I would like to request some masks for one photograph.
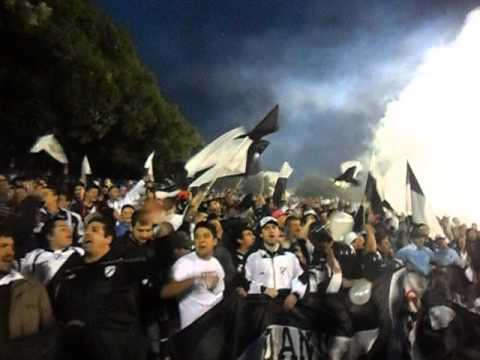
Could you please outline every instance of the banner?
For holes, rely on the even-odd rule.
[[[320,356],[315,335],[310,331],[288,326],[272,325],[267,327],[263,334],[257,342],[243,353],[239,360],[282,360],[286,359],[307,360],[318,360]]]

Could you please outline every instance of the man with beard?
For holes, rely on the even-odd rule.
[[[14,241],[11,229],[5,224],[0,224],[0,349],[3,359],[47,359],[51,351],[54,340],[54,335],[52,331],[54,327],[54,321],[47,291],[42,285],[25,277],[13,269],[14,261]]]
[[[104,360],[128,359],[137,360],[145,359],[147,351],[147,344],[140,325],[138,293],[138,283],[147,276],[149,265],[146,258],[124,259],[111,249],[114,233],[113,224],[105,218],[98,216],[93,216],[87,224],[83,245],[85,252],[82,264],[65,272],[56,292],[55,310],[57,318],[61,324],[64,331],[64,338],[63,357],[71,359],[85,359]]]

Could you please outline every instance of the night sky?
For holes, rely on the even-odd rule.
[[[458,33],[468,12],[480,5],[480,0],[380,0],[376,1],[360,0],[336,1],[302,0],[279,1],[269,0],[200,0],[194,1],[172,0],[96,0],[97,5],[130,31],[141,58],[156,75],[164,95],[178,105],[207,141],[238,125],[252,126],[276,104],[280,105],[280,132],[269,137],[272,143],[262,157],[264,168],[275,170],[287,159],[293,166],[297,178],[307,173],[318,173],[328,176],[337,175],[339,162],[356,158],[369,147],[373,130],[384,113],[386,103],[395,98],[412,77],[416,66],[429,48],[447,43]]]

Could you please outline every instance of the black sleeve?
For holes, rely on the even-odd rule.
[[[383,262],[380,256],[376,253],[368,253],[363,256],[363,271],[365,278],[371,281],[375,280],[378,277],[382,274],[383,268],[382,266]]]

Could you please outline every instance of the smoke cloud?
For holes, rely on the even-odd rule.
[[[385,175],[384,191],[388,200],[401,212],[405,209],[405,189],[406,159],[410,162],[428,200],[437,216],[449,215],[462,217],[465,221],[480,221],[480,188],[477,183],[480,176],[480,162],[477,150],[480,138],[480,41],[480,8],[469,14],[463,27],[454,41],[444,46],[433,47],[426,52],[422,61],[415,71],[412,79],[400,93],[397,99],[388,103],[385,114],[375,132],[374,147],[380,171]]]

